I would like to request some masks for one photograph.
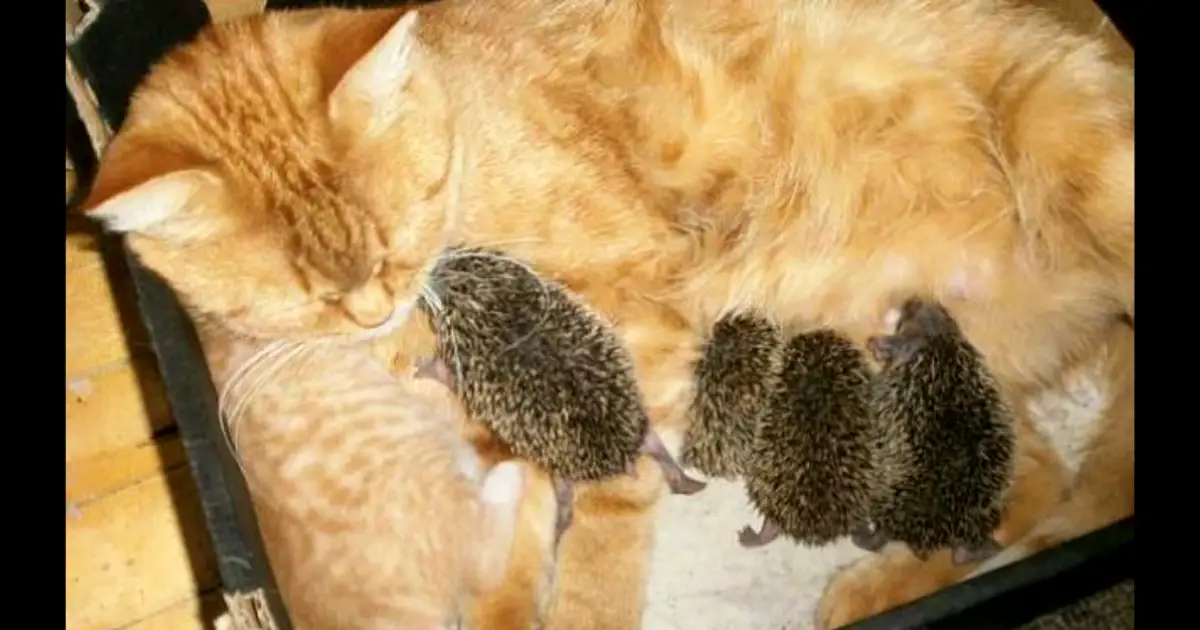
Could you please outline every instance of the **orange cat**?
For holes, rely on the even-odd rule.
[[[279,12],[213,27],[167,56],[139,89],[124,127],[105,154],[88,206],[111,230],[127,233],[134,253],[172,285],[194,315],[256,339],[386,336],[405,325],[431,260],[446,243],[501,248],[573,288],[609,317],[630,348],[658,432],[681,430],[698,338],[724,311],[753,306],[793,327],[827,324],[861,340],[881,327],[884,313],[913,292],[943,301],[1019,403],[1110,343],[1112,323],[1133,309],[1133,74],[1108,60],[1102,41],[1072,32],[1040,13],[994,0],[623,0],[448,0],[415,10]],[[549,625],[563,628],[636,628],[654,509],[647,476],[595,486],[577,497],[574,532],[564,536]],[[1022,430],[1015,503],[997,535],[1002,543],[1018,540],[1054,508],[1063,471],[1033,426]],[[875,577],[853,583],[876,598],[866,608],[827,600],[848,619],[897,604],[888,580],[926,584],[924,593],[954,580],[936,557],[922,566],[888,553],[858,566]],[[399,351],[405,358],[429,351],[428,335],[415,335]]]
[[[528,630],[534,627],[544,611],[545,601],[550,595],[554,568],[554,544],[557,521],[557,502],[552,479],[547,473],[531,465],[522,463],[525,477],[525,494],[517,514],[518,526],[510,548],[502,550],[508,554],[508,566],[497,587],[477,595],[472,601],[466,617],[466,627],[481,630]],[[513,459],[513,454],[481,422],[467,421],[464,433],[487,466],[493,466]],[[492,546],[492,552],[501,551],[500,547]]]
[[[230,336],[208,326],[202,337],[229,422],[228,429],[254,499],[268,555],[295,626],[307,630],[357,630],[397,628],[440,630],[464,613],[462,605],[469,593],[486,592],[502,581],[517,524],[524,474],[518,463],[482,462],[462,434],[464,413],[448,389],[432,381],[392,377],[362,344],[309,342],[265,345]]]

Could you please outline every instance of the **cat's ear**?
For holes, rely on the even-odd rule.
[[[220,184],[216,176],[176,152],[140,140],[135,136],[118,135],[106,150],[87,197],[80,208],[88,217],[100,221],[107,231],[119,233],[136,233],[163,238],[182,238],[195,231],[196,221],[176,221],[200,193]]]
[[[349,124],[358,129],[380,128],[389,124],[399,112],[404,95],[404,88],[411,74],[414,57],[419,44],[416,38],[416,29],[420,14],[414,9],[404,13],[370,49],[349,67],[330,93],[328,105],[330,119],[336,125]]]

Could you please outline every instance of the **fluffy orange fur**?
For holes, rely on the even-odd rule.
[[[283,12],[216,26],[167,56],[137,91],[127,121],[105,155],[89,203],[90,213],[127,237],[142,262],[168,280],[195,317],[255,339],[381,338],[405,327],[429,263],[447,243],[504,249],[571,287],[608,317],[629,347],[658,431],[681,430],[699,334],[730,309],[753,306],[793,327],[829,325],[861,340],[879,329],[885,312],[913,292],[943,301],[1018,401],[1056,382],[1066,368],[1113,345],[1113,321],[1134,311],[1133,75],[1110,59],[1102,40],[1070,31],[1043,13],[996,0],[724,0],[701,3],[682,0],[448,0],[416,10]],[[582,490],[576,500],[575,524],[563,540],[548,625],[564,628],[637,628],[658,478],[647,474]],[[961,577],[937,557],[921,565],[903,552],[890,552],[852,568],[833,582],[821,610],[832,625],[901,603]],[[1003,544],[1020,540],[1059,503],[1063,469],[1027,420],[1023,422],[1015,501],[997,536]],[[407,359],[430,349],[428,333],[408,334],[398,353]],[[1132,411],[1117,404],[1105,426],[1132,426]]]
[[[361,344],[339,344],[271,346],[237,337],[207,325],[201,334],[216,385],[224,394],[229,434],[253,497],[267,552],[295,626],[309,630],[359,630],[397,628],[440,630],[470,610],[464,606],[471,595],[487,596],[504,581],[523,496],[526,473],[517,463],[481,458],[472,447],[476,436],[465,430],[466,416],[449,389],[430,379],[396,378]]]
[[[465,628],[494,630],[528,630],[536,626],[544,611],[546,600],[550,596],[554,567],[554,547],[557,507],[553,481],[547,473],[529,464],[521,463],[524,468],[525,493],[518,512],[514,538],[508,548],[492,546],[490,552],[507,554],[507,567],[496,587],[476,594],[465,617]],[[468,419],[464,434],[474,446],[485,465],[492,466],[514,459],[511,451],[480,423]]]

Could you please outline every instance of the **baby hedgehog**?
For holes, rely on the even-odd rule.
[[[730,479],[744,475],[744,463],[748,461],[753,443],[755,429],[777,384],[784,341],[780,329],[770,321],[754,314],[728,314],[715,324],[695,369],[696,392],[690,410],[691,424],[685,436],[681,456],[682,462],[710,476]]]
[[[955,564],[985,560],[1000,549],[991,535],[1001,520],[1005,497],[1013,476],[1015,440],[1011,417],[998,386],[980,354],[966,338],[947,310],[936,302],[913,298],[901,305],[894,334],[868,339],[868,348],[883,367],[871,386],[870,405],[882,432],[877,455],[885,490],[872,502],[871,515],[876,531],[855,541],[861,546],[878,550],[888,539],[904,542],[922,559],[935,550],[950,547]]]
[[[757,534],[749,525],[741,530],[738,541],[746,548],[765,545],[782,534],[802,544],[823,545],[849,534],[861,536],[866,527],[866,509],[876,486],[871,455],[872,424],[866,403],[871,375],[865,354],[850,341],[832,330],[822,329],[795,336],[785,345],[780,381],[759,424],[745,480],[748,498],[764,519]]]
[[[538,464],[555,477],[560,506],[570,506],[573,482],[596,481],[633,472],[639,454],[648,454],[658,462],[673,493],[694,494],[706,485],[686,475],[649,426],[629,354],[610,327],[558,284],[541,278],[524,264],[498,252],[475,248],[454,248],[445,252],[430,270],[421,306],[430,314],[437,338],[438,359],[446,366],[445,376],[469,413],[483,422],[518,456]],[[559,519],[564,529],[570,517]]]

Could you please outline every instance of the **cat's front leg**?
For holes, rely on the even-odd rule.
[[[658,501],[663,494],[664,481],[660,467],[649,457],[638,459],[636,476],[619,476],[605,482],[576,485],[572,523],[563,533],[558,546],[555,576],[548,607],[543,616],[541,627],[545,630],[640,630],[645,604]]]

